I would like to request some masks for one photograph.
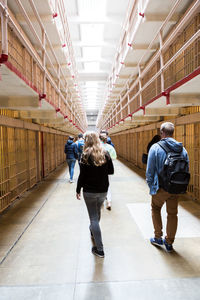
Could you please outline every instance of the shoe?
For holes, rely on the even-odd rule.
[[[93,248],[92,246],[92,253],[97,256],[101,258],[104,258],[104,251],[99,251],[95,245]]]
[[[74,180],[70,179],[69,181],[70,183],[74,183]]]
[[[169,252],[169,253],[174,251],[173,246],[172,244],[169,244],[165,241],[167,240],[164,240],[164,244],[167,252]]]
[[[161,238],[150,238],[151,245],[152,244],[158,246],[162,246],[163,244],[163,239]]]
[[[110,211],[111,211],[111,206],[107,206],[106,209]]]

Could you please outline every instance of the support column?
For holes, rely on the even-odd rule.
[[[122,103],[121,98],[122,98],[120,94],[120,119],[123,119],[122,108]]]
[[[130,108],[130,102],[129,104],[130,99],[129,92],[127,98],[128,98],[127,103],[128,111],[128,115],[131,113]],[[129,84],[127,84],[127,91],[129,91],[129,88],[130,90]]]
[[[7,27],[8,17],[7,4],[7,0],[2,0],[0,4],[0,8],[1,26],[2,44],[2,52],[0,56],[0,63],[3,63],[7,61],[8,59],[8,36]]]
[[[139,78],[139,90],[140,104],[140,108],[144,107],[143,106],[142,99],[142,93],[141,89],[142,89],[141,74],[141,68],[138,64]]]
[[[45,53],[46,43],[46,34],[43,28],[42,31],[42,43],[43,47],[42,54],[42,59],[44,71],[43,78],[43,96],[45,96],[44,99],[46,96],[46,57]]]
[[[163,55],[162,51],[163,43],[162,35],[162,31],[160,31],[159,34],[160,51],[160,67],[161,71],[164,65]],[[164,92],[165,87],[164,86],[164,75],[162,70],[161,73],[161,92]]]

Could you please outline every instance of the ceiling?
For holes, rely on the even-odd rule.
[[[88,123],[89,126],[92,120],[93,125],[97,116],[96,111],[100,110],[104,103],[107,89],[107,81],[113,65],[119,42],[122,27],[127,10],[129,0],[118,1],[114,0],[64,0],[66,8],[67,16],[74,53],[78,77],[77,80],[79,87],[80,95],[83,101],[83,105],[86,111]],[[94,116],[91,120],[91,113]]]

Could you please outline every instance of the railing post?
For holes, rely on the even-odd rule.
[[[3,63],[7,61],[8,59],[8,36],[7,29],[8,17],[7,4],[7,0],[1,0],[0,3],[1,22],[2,42],[2,52],[0,56],[0,63]]]
[[[129,89],[130,91],[129,82],[127,85],[128,96],[127,94],[127,102],[128,112],[128,116],[130,113],[130,105],[129,100],[130,102]]]
[[[58,66],[58,88],[60,92],[61,80],[60,82],[61,74],[60,76],[61,72],[60,63]],[[58,99],[58,108],[61,108],[61,102],[60,104],[61,100],[60,94],[59,92]]]
[[[142,100],[142,89],[141,74],[141,69],[140,65],[138,65],[139,79],[139,93],[140,103],[140,107],[144,106],[143,105]]]
[[[42,30],[42,47],[43,45],[42,54],[42,62],[44,71],[43,74],[43,96],[47,97],[46,96],[46,54],[45,56],[46,48],[46,34],[43,28]]]
[[[122,98],[120,94],[120,119],[124,118],[123,117],[122,110],[122,103],[121,98]]]
[[[159,33],[160,52],[160,69],[162,70],[161,73],[161,92],[164,92],[164,87],[165,89],[164,84],[164,77],[163,68],[164,64],[163,55],[162,49],[163,45],[162,32],[161,30]]]

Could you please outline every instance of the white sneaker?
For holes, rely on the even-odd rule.
[[[71,183],[75,183],[73,182],[75,181],[70,179],[69,182]]]
[[[109,202],[106,207],[107,210],[111,211],[111,204]]]

